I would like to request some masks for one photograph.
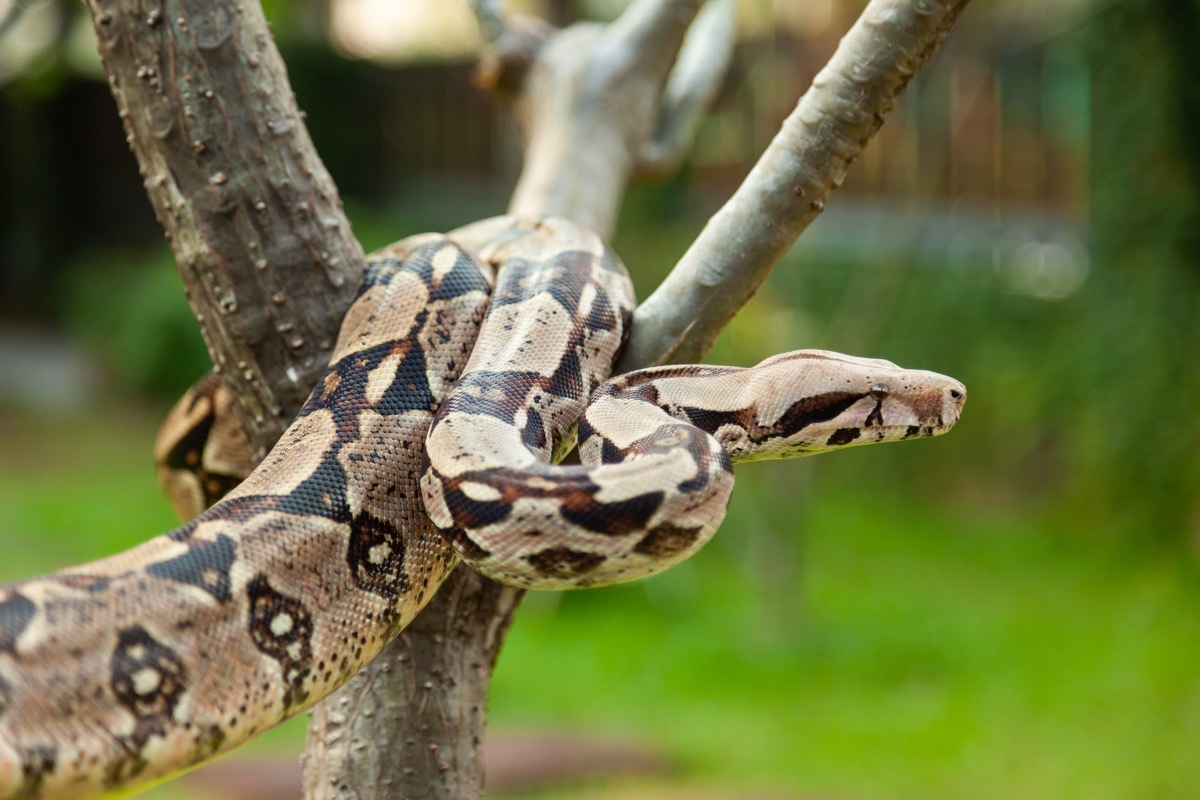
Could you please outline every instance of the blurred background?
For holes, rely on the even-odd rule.
[[[1198,0],[975,0],[817,220],[719,342],[710,361],[743,364],[796,347],[822,347],[945,372],[966,382],[971,398],[960,426],[947,438],[741,469],[729,519],[707,551],[671,572],[634,586],[564,595],[532,593],[518,616],[493,682],[491,728],[498,740],[525,732],[626,742],[649,759],[634,774],[505,793],[505,797],[1194,798],[1200,784],[1200,458],[1200,61]],[[74,0],[0,0],[0,581],[112,553],[176,524],[154,483],[149,447],[166,408],[209,364],[103,79],[85,10]],[[276,0],[264,3],[317,147],[340,188],[357,234],[368,250],[420,230],[442,230],[503,211],[520,163],[517,136],[502,112],[470,84],[477,34],[465,0]],[[851,0],[741,0],[736,61],[684,171],[664,182],[631,188],[614,243],[646,296],[741,179],[863,6]],[[618,0],[512,2],[554,20],[613,17],[624,4]],[[250,747],[255,758],[299,751],[303,719]],[[159,789],[159,797],[204,796],[196,784]]]

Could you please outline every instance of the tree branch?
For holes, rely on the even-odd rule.
[[[683,41],[704,0],[633,0],[621,15],[605,30],[610,43],[604,55],[610,62],[609,69],[633,72],[662,82],[676,60]]]
[[[733,55],[736,27],[734,22],[735,0],[710,0],[700,11],[685,38],[661,98],[658,124],[653,136],[643,147],[636,168],[639,175],[663,175],[678,168],[689,149],[704,115],[720,90]]]
[[[472,7],[476,15],[483,41],[483,47],[475,75],[475,83],[481,88],[508,102],[512,102],[519,95],[529,69],[536,61],[542,49],[556,31],[553,27],[541,19],[525,15],[505,15],[502,0],[472,0]]]
[[[513,105],[526,137],[526,162],[509,204],[510,213],[525,216],[549,214],[570,218],[595,230],[605,237],[611,235],[623,195],[638,155],[652,136],[667,75],[701,0],[635,0],[612,25],[576,24],[557,33],[537,54],[537,69],[531,69]]]
[[[503,0],[471,0],[471,7],[477,19],[482,37],[485,43],[485,47],[490,47],[500,40],[509,29]]]
[[[260,457],[296,414],[327,361],[342,315],[356,291],[364,265],[361,248],[352,234],[335,186],[314,149],[259,5],[222,0],[170,0],[149,11],[140,0],[88,0],[104,66],[152,205],[172,247],[188,296],[216,367],[240,405],[252,444]]]
[[[969,0],[872,0],[733,197],[714,215],[668,277],[635,313],[632,335],[617,370],[621,372],[656,363],[696,361],[703,357],[727,322],[755,292],[774,265],[823,208],[828,194],[841,183],[847,170],[885,120],[914,74],[934,53]]]

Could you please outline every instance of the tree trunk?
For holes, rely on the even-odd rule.
[[[383,652],[339,691],[313,709],[305,758],[304,797],[469,798],[482,796],[484,789],[483,736],[489,680],[512,615],[524,592],[489,580],[463,566],[456,570],[417,618]]]
[[[139,0],[88,0],[104,66],[152,205],[172,247],[184,286],[218,373],[239,402],[247,432],[259,459],[293,419],[326,365],[343,314],[356,292],[364,267],[362,248],[352,234],[335,186],[313,146],[287,80],[285,68],[257,3],[236,3],[229,0],[171,0],[150,8]]]

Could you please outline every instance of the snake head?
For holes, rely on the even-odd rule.
[[[735,462],[811,455],[850,446],[934,436],[947,432],[958,420],[966,397],[966,389],[958,380],[933,372],[904,369],[889,361],[849,356],[822,350],[802,350],[771,357],[748,371],[747,396],[755,398],[753,420],[742,432],[728,431],[740,441],[725,441]]]

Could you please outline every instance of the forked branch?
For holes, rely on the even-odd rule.
[[[665,83],[689,27],[700,5],[700,0],[635,0],[612,25],[576,24],[555,33],[536,53],[535,67],[527,69],[518,91],[511,100],[526,139],[525,165],[511,198],[509,212],[520,215],[551,214],[570,218],[610,237],[627,183],[638,164],[639,156],[654,138]]]
[[[736,0],[709,0],[697,15],[684,40],[661,97],[657,124],[652,136],[642,147],[636,169],[640,175],[663,175],[677,168],[688,152],[700,123],[719,92],[733,55],[736,27],[734,23]]]

